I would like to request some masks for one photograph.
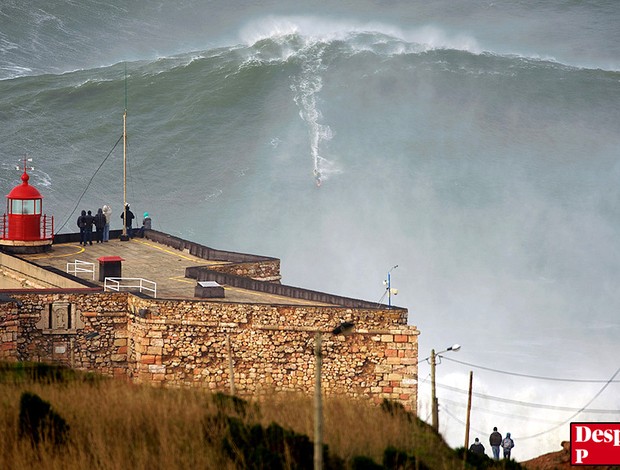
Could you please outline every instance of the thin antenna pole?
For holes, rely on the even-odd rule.
[[[387,280],[388,298],[388,308],[391,308],[391,277],[390,270],[387,275]]]
[[[124,218],[123,228],[122,232],[123,236],[127,235],[126,223],[127,219],[127,209],[126,186],[127,160],[126,156],[127,152],[127,147],[126,143],[127,139],[126,129],[127,111],[125,108],[123,115],[123,196]]]
[[[124,65],[125,81],[124,85],[125,84],[125,105],[124,107],[126,112],[127,108],[127,65],[125,61]]]
[[[387,276],[387,284],[388,304],[388,308],[391,308],[391,298],[392,294],[391,285],[391,271],[397,268],[398,266],[399,265],[395,265],[388,271]]]
[[[123,223],[121,240],[128,240],[127,231],[127,209],[126,186],[127,162],[127,134],[126,130],[127,112],[127,67],[125,62],[125,106],[123,116],[123,211],[124,209]]]

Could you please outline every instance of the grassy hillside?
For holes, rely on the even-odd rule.
[[[45,364],[0,364],[0,468],[19,470],[36,468],[55,469],[215,469],[261,468],[268,469],[312,469],[313,397],[290,394],[274,394],[258,403],[195,389],[174,389],[135,385],[46,365]],[[325,469],[463,469],[462,453],[453,450],[428,426],[395,404],[387,402],[380,407],[344,398],[327,398],[324,402]],[[471,468],[485,468],[491,461],[475,461],[470,454]],[[46,414],[39,423],[32,414]],[[519,466],[510,462],[511,469]]]

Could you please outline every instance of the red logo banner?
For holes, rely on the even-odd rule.
[[[570,424],[571,460],[571,465],[620,465],[620,423],[614,422],[579,422]]]

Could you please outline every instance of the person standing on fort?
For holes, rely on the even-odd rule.
[[[110,223],[111,220],[112,210],[110,206],[106,204],[106,205],[103,206],[102,210],[106,220],[103,232],[103,241],[108,243],[109,239]]]
[[[511,438],[511,436],[510,432],[508,432],[502,442],[503,454],[505,459],[510,459],[511,457],[511,449],[515,446],[514,442]]]
[[[77,224],[79,228],[80,232],[80,245],[86,245],[86,211],[82,210],[80,215],[77,220]]]
[[[87,241],[91,246],[92,244],[92,230],[94,222],[94,217],[92,216],[92,212],[88,209],[87,214],[84,218],[86,226],[85,229],[85,240],[84,244],[86,245]]]
[[[99,208],[96,215],[94,217],[94,221],[96,232],[96,243],[103,243],[103,233],[106,221],[105,215],[103,213],[102,208]]]
[[[484,455],[485,455],[485,449],[481,442],[480,443],[479,438],[475,438],[475,442],[470,446],[469,451],[473,453]]]
[[[127,235],[131,238],[133,238],[132,229],[132,223],[135,217],[133,213],[130,209],[130,206],[128,202],[125,207],[125,210],[121,213],[120,218],[125,219],[125,211],[126,211],[128,217],[124,220],[127,233]]]
[[[489,438],[489,442],[492,449],[493,454],[493,458],[497,460],[499,459],[500,449],[501,444],[502,446],[502,435],[498,432],[497,427],[494,427],[492,432]]]

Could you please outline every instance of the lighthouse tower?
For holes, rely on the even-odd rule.
[[[7,207],[2,219],[0,229],[0,250],[15,253],[36,253],[50,250],[52,245],[54,229],[53,222],[53,217],[48,217],[42,213],[42,197],[38,190],[29,184],[29,176],[27,172],[26,159],[24,159],[24,169],[21,177],[22,183],[11,190],[7,196]]]

